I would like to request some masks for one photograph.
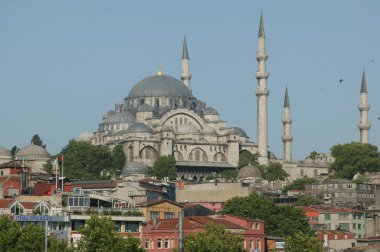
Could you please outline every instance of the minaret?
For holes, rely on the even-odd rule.
[[[284,110],[282,124],[283,122],[283,134],[282,138],[283,144],[283,161],[285,162],[289,162],[292,160],[291,155],[291,143],[293,139],[292,135],[291,134],[291,126],[292,120],[290,114],[290,105],[289,101],[288,90],[286,86],[284,105]]]
[[[182,62],[182,67],[181,80],[182,80],[184,85],[188,87],[190,90],[190,84],[191,74],[189,70],[189,56],[187,46],[186,37],[184,37],[183,47]]]
[[[369,107],[367,99],[367,89],[365,75],[364,69],[363,68],[363,73],[361,86],[359,110],[360,112],[360,122],[358,126],[358,127],[360,131],[360,143],[364,144],[368,144],[369,142],[369,130],[371,126],[368,122],[368,112],[370,107]]]
[[[266,71],[266,61],[268,57],[265,48],[265,38],[263,17],[261,13],[260,24],[258,38],[258,53],[257,51],[256,56],[258,63],[258,71],[256,72],[256,76],[258,84],[256,91],[257,101],[257,137],[259,157],[258,160],[261,165],[269,165],[268,156],[268,143],[267,110],[267,96],[269,95],[269,91],[266,86],[267,79],[269,75]]]

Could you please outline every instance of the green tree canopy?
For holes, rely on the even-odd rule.
[[[24,251],[37,252],[44,251],[45,245],[45,236],[44,227],[34,224],[30,224],[23,228],[22,229],[21,234],[19,238],[16,246],[16,250],[19,251]]]
[[[285,241],[285,251],[288,252],[320,252],[324,251],[322,242],[317,239],[316,237],[306,234],[302,233],[301,231],[297,232],[292,236],[286,238]]]
[[[39,135],[37,134],[33,135],[33,136],[31,140],[31,143],[42,147],[45,148],[46,148],[46,144],[43,144],[43,142]]]
[[[1,229],[0,236],[0,252],[16,251],[15,248],[17,244],[18,238],[20,237],[21,233],[21,229],[19,225],[14,221],[10,221],[7,215],[2,215],[0,219],[0,231]]]
[[[286,192],[290,190],[305,190],[306,186],[307,185],[314,184],[318,183],[318,180],[314,178],[310,178],[307,176],[303,176],[305,177],[299,178],[295,180],[289,185],[288,185],[283,188],[283,192]]]
[[[111,169],[112,165],[112,156],[111,152],[108,147],[104,146],[95,146],[88,142],[71,140],[67,146],[63,149],[61,153],[64,157],[64,176],[68,177],[72,179],[79,179],[86,180],[97,179],[101,178],[101,172],[107,172]]]
[[[16,154],[19,150],[20,149],[16,146],[13,146],[10,151],[13,158],[17,155]]]
[[[125,154],[123,149],[123,145],[121,144],[117,145],[116,145],[112,151],[112,173],[113,173],[117,176],[119,176],[126,162]]]
[[[227,252],[231,251],[236,252],[242,252],[246,250],[243,247],[242,243],[244,239],[241,235],[231,233],[225,230],[222,226],[211,223],[206,224],[206,231],[194,234],[190,234],[185,236],[183,245],[184,251],[189,252]]]
[[[141,252],[145,251],[140,246],[140,240],[131,236],[128,236],[127,239],[122,238],[116,231],[114,222],[112,221],[110,217],[100,217],[96,214],[92,214],[90,220],[86,223],[87,225],[81,227],[79,231],[82,234],[82,238],[78,241],[78,251],[85,252],[98,252],[121,251]]]
[[[253,154],[250,152],[246,150],[244,150],[239,153],[239,160],[238,167],[239,169],[250,164],[254,166],[259,166],[258,159],[259,154],[257,153]]]
[[[319,199],[311,195],[303,195],[298,198],[297,205],[300,206],[307,206],[316,205],[320,205],[323,203]]]
[[[318,151],[313,151],[309,154],[308,158],[312,159],[313,160],[317,159],[315,158],[321,153],[316,152]]]
[[[149,172],[152,176],[156,176],[158,179],[162,179],[166,177],[168,177],[170,181],[171,180],[176,179],[176,169],[175,165],[176,161],[174,157],[172,155],[168,155],[166,156],[162,156],[157,159],[152,167]]]
[[[311,233],[311,229],[309,224],[306,220],[302,210],[292,206],[276,206],[273,201],[263,196],[257,194],[254,192],[246,197],[234,197],[226,202],[224,208],[223,213],[228,214],[232,214],[237,216],[263,220],[265,223],[265,233],[268,235],[285,237],[294,235],[299,230],[305,233]]]
[[[380,155],[377,147],[373,145],[369,144],[364,144],[353,142],[346,144],[340,144],[336,145],[331,148],[331,153],[335,160],[330,166],[330,169],[335,172],[334,177],[337,178],[343,178],[352,180],[354,175],[358,173],[373,172],[380,171]]]
[[[278,180],[285,181],[286,178],[289,177],[289,176],[283,168],[281,164],[276,162],[270,162],[268,166],[267,167],[261,166],[260,168],[263,178],[269,181],[274,181]]]

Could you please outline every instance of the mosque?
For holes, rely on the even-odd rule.
[[[258,50],[256,56],[258,63],[258,69],[256,73],[257,85],[256,91],[257,101],[257,143],[251,141],[244,130],[238,127],[227,127],[226,122],[219,118],[218,111],[195,97],[192,93],[190,85],[191,76],[190,69],[190,61],[186,39],[184,39],[182,57],[182,72],[179,79],[165,74],[161,68],[153,75],[147,77],[136,83],[122,103],[115,104],[115,109],[105,113],[97,131],[84,133],[80,135],[79,139],[89,141],[96,145],[106,145],[111,148],[122,143],[127,161],[122,173],[124,177],[145,177],[149,165],[151,167],[157,158],[164,155],[173,155],[176,160],[177,171],[180,177],[204,176],[211,173],[217,173],[227,169],[233,169],[238,166],[239,154],[244,150],[259,154],[258,160],[260,164],[267,165],[271,162],[280,162],[293,180],[305,175],[312,177],[327,175],[329,165],[334,159],[327,155],[319,155],[315,160],[307,159],[303,161],[292,160],[291,147],[293,137],[291,133],[292,119],[290,113],[290,102],[287,88],[285,92],[283,120],[283,158],[279,159],[268,154],[268,131],[267,98],[269,94],[267,87],[267,81],[269,74],[266,70],[266,63],[268,56],[265,46],[265,35],[263,17],[261,14],[258,36]],[[368,133],[370,126],[368,122],[368,115],[367,90],[364,72],[363,73],[360,102],[360,122],[359,126],[361,143],[368,143]]]

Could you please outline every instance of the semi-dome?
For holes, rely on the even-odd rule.
[[[20,159],[35,160],[45,160],[50,158],[50,154],[42,147],[38,145],[32,144],[29,145],[24,147],[19,150],[16,154],[16,159],[22,160]]]
[[[157,95],[163,96],[182,97],[192,97],[191,91],[179,80],[173,77],[166,75],[152,75],[141,80],[133,87],[128,96],[129,98],[136,97],[156,96]]]
[[[248,136],[244,130],[238,127],[232,127],[229,132],[229,134],[236,134],[242,137],[248,138]]]
[[[248,178],[246,177],[255,178],[262,178],[262,176],[260,170],[256,167],[250,164],[248,165],[243,167],[239,170],[238,175],[239,178]]]
[[[12,155],[10,151],[4,147],[1,147],[0,145],[0,157],[12,157]]]
[[[162,132],[173,132],[173,128],[172,127],[168,125],[164,125],[161,129]]]
[[[82,133],[75,139],[78,141],[84,141],[88,142],[91,141],[94,137],[94,133],[89,131],[87,131]]]
[[[204,115],[219,115],[219,114],[215,108],[211,107],[208,107],[204,109],[203,112]]]
[[[125,132],[128,133],[153,133],[153,131],[150,127],[143,123],[135,123],[131,125],[130,125]]]
[[[122,175],[132,175],[143,174],[147,174],[148,172],[148,166],[143,164],[144,163],[136,162],[129,162],[123,167],[122,171]]]
[[[182,125],[177,128],[176,133],[178,135],[200,135],[201,133],[199,129],[193,125],[191,124],[185,124],[187,125]]]
[[[112,123],[129,122],[133,122],[136,120],[134,116],[134,115],[127,111],[123,111],[119,113],[109,113],[107,111],[106,115],[108,113],[108,116],[103,119],[102,123]]]
[[[213,128],[209,126],[207,126],[203,129],[203,133],[206,135],[217,135],[217,131]]]

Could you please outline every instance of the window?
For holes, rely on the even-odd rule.
[[[150,214],[150,218],[151,220],[155,219],[159,219],[160,215],[159,216],[159,212],[155,211],[151,211]]]
[[[318,217],[314,217],[312,218],[314,222],[318,222]]]
[[[258,239],[257,242],[257,249],[261,249],[261,239]]]
[[[358,224],[358,229],[361,229],[361,224]]]
[[[331,220],[331,214],[329,213],[325,213],[324,215],[324,219],[327,220]]]
[[[256,223],[256,230],[259,230],[260,228],[260,224],[258,223]]]
[[[157,241],[157,248],[162,248],[162,240],[160,237]]]
[[[145,239],[145,247],[146,249],[150,249],[150,240],[149,239]]]
[[[134,192],[132,191],[128,191],[128,196],[132,196]]]
[[[165,238],[164,243],[164,248],[170,248],[169,239],[167,238]]]
[[[125,222],[125,232],[139,232],[139,223],[137,222],[130,221],[132,222]]]
[[[347,220],[349,216],[350,215],[341,213],[340,215],[339,213],[339,220]]]
[[[353,229],[356,229],[356,223],[353,223]]]
[[[249,244],[249,248],[252,249],[253,249],[254,245],[254,243],[253,239],[250,239]]]
[[[113,222],[115,223],[115,229],[117,232],[121,232],[121,223],[122,222],[118,221]]]
[[[164,219],[171,219],[175,218],[175,213],[173,212],[164,212]]]
[[[72,220],[72,222],[71,226],[73,231],[78,230],[81,226],[85,225],[85,221],[83,220]]]

